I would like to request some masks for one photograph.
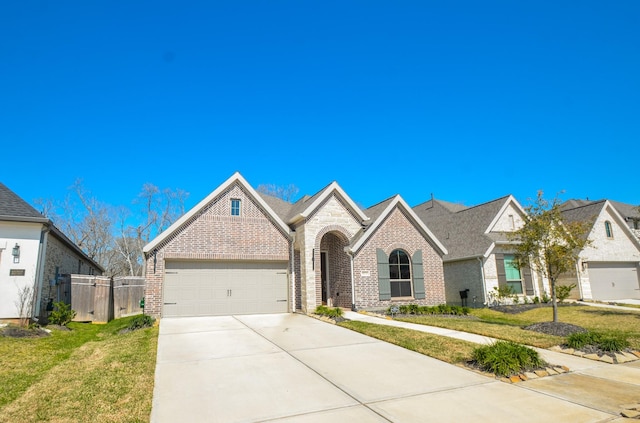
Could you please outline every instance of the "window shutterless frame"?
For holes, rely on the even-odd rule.
[[[234,216],[240,216],[241,214],[241,200],[239,199],[231,199],[231,215]]]

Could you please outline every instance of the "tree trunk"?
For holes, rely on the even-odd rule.
[[[553,310],[553,322],[558,322],[558,310],[556,294],[555,287],[556,283],[554,277],[552,277],[551,279],[550,277],[551,287],[552,304]]]

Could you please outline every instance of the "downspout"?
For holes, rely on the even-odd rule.
[[[291,312],[294,313],[296,312],[296,291],[295,287],[296,283],[295,264],[295,258],[294,245],[296,236],[296,232],[292,231],[291,245],[290,252],[290,258],[291,268],[290,272],[291,278],[291,283],[292,301]]]
[[[352,302],[352,311],[356,311],[355,302],[355,291],[354,270],[354,258],[352,253],[350,250],[349,254],[350,258],[351,282]]]
[[[487,292],[484,268],[483,257],[478,256],[477,259],[479,261],[481,276],[482,283],[483,303],[484,305],[488,305],[487,302]]]
[[[48,238],[48,233],[50,232],[50,228],[45,224],[42,229],[39,243],[38,254],[35,289],[35,300],[32,306],[31,316],[34,321],[38,321],[36,314],[40,312],[41,309],[42,293],[43,288],[46,258],[46,250]]]
[[[576,280],[579,290],[580,300],[583,301],[584,299],[582,283],[582,273],[581,268],[584,264],[580,258],[576,263],[576,268],[577,282]]]

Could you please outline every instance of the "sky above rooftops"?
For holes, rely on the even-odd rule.
[[[296,185],[302,194],[313,194],[335,180],[357,204],[367,207],[399,193],[412,207],[429,199],[432,193],[439,199],[473,206],[511,193],[524,204],[541,189],[551,196],[564,189],[563,198],[605,198],[640,205],[637,183],[640,146],[640,3],[636,1],[460,1],[442,2],[420,1],[237,1],[229,2],[99,1],[27,1],[0,4],[0,180],[29,203],[38,197],[62,200],[77,177],[102,202],[128,206],[145,183],[189,191],[189,209],[238,170],[250,184]]]

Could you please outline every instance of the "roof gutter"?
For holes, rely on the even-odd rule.
[[[47,218],[43,217],[26,217],[18,216],[4,215],[0,215],[0,221],[12,221],[16,222],[35,223],[39,223],[46,224],[50,222],[51,221]]]

